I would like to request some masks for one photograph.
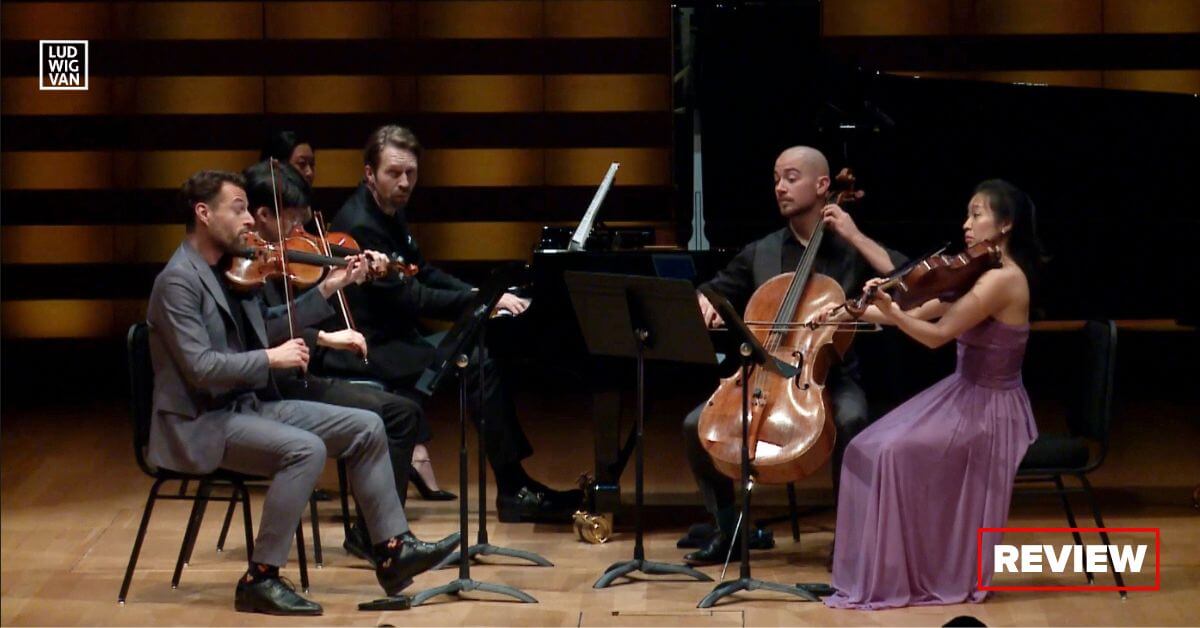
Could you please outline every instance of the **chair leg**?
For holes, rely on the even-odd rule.
[[[192,535],[188,543],[187,550],[184,562],[184,566],[188,566],[192,557],[198,536],[212,492],[212,484],[209,482],[202,482],[197,492],[197,499],[200,503],[200,507]]]
[[[792,535],[794,541],[799,542],[800,538],[799,511],[798,510],[795,483],[787,483],[787,493]]]
[[[186,495],[189,484],[189,480],[181,480],[180,488],[179,486],[178,496],[182,496]]]
[[[238,483],[236,487],[241,496],[244,528],[246,543],[247,559],[248,565],[252,560],[254,548],[252,519],[250,506],[249,493],[244,483]]]
[[[201,508],[204,501],[203,494],[207,485],[207,481],[201,481],[193,498],[193,505],[188,520],[171,581],[171,589],[177,589],[181,576],[183,566],[188,557],[190,544],[197,532],[199,525]]]
[[[323,557],[319,526],[319,521],[317,501],[314,497],[310,497],[309,503],[310,505],[310,518],[312,530],[313,542],[313,548],[315,564],[318,569],[322,568],[323,564]]]
[[[240,498],[240,493],[238,488],[234,486],[230,495],[230,499],[216,547],[216,551],[219,553],[223,552],[223,549],[231,523],[234,512]]]
[[[1067,496],[1065,488],[1063,484],[1061,475],[1055,473],[1054,478],[1056,489],[1062,503],[1070,528],[1077,528],[1078,526]],[[1083,541],[1081,535],[1077,530],[1073,530],[1072,533],[1076,546],[1083,546]],[[1090,572],[1086,572],[1086,578],[1089,585],[1094,584],[1094,577]]]
[[[307,565],[307,560],[302,521],[297,523],[296,534],[296,542],[302,592],[308,593],[310,586]]]
[[[124,605],[131,584],[132,578],[140,553],[158,491],[164,480],[157,479],[150,490],[132,550],[118,598],[118,604]]]
[[[351,519],[349,509],[349,496],[348,485],[345,462],[339,458],[337,464],[338,482],[339,486],[340,500],[345,538],[349,539],[351,534]]]
[[[1092,487],[1084,474],[1081,473],[1076,475],[1083,486],[1085,494],[1089,501],[1097,527],[1102,529],[1106,527],[1103,521]],[[1115,583],[1119,587],[1124,587],[1123,577],[1121,573],[1115,569],[1112,559],[1111,554],[1107,555],[1109,567],[1112,571]],[[1101,540],[1106,545],[1111,545],[1107,532],[1102,530],[1100,533]],[[1123,590],[1119,592],[1122,599],[1127,599],[1127,592]]]

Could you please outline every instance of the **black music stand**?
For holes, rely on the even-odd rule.
[[[478,458],[478,527],[476,543],[468,548],[467,555],[469,559],[474,560],[481,556],[505,556],[525,560],[538,566],[553,566],[552,562],[533,552],[494,545],[489,543],[486,523],[487,503],[487,456],[484,440],[486,419],[485,402],[486,378],[484,366],[487,360],[486,324],[480,324],[478,328],[478,345],[479,358],[478,362],[479,416],[479,423],[477,428],[479,453]],[[460,562],[460,552],[456,551],[437,565],[434,569],[446,569]],[[496,298],[503,294],[503,288],[508,283],[500,283],[501,291]]]
[[[644,470],[645,360],[656,360],[715,365],[715,353],[699,313],[694,288],[690,282],[682,280],[598,273],[566,272],[564,278],[590,354],[635,358],[637,367],[637,390],[635,540],[633,559],[611,564],[593,586],[598,589],[611,585],[616,579],[637,571],[650,575],[681,574],[703,581],[713,581],[709,576],[689,566],[648,561],[645,557],[642,518],[644,495]]]
[[[809,601],[819,601],[817,596],[804,588],[752,578],[749,557],[749,518],[751,485],[749,472],[750,466],[748,449],[750,368],[752,364],[774,371],[785,377],[794,377],[799,368],[783,362],[768,353],[749,329],[733,307],[722,295],[708,288],[701,288],[701,292],[707,297],[724,320],[728,329],[740,343],[742,395],[741,474],[742,496],[742,507],[738,522],[740,534],[741,558],[740,573],[737,579],[721,582],[699,602],[698,608],[710,608],[720,599],[744,590],[751,591],[762,589],[791,594]]]
[[[481,289],[472,305],[466,309],[437,348],[433,362],[426,369],[416,385],[417,390],[431,396],[448,371],[455,370],[458,378],[460,434],[459,469],[460,477],[460,528],[459,577],[446,584],[419,592],[410,598],[402,596],[405,606],[386,607],[387,603],[398,598],[386,598],[358,605],[360,610],[391,610],[420,605],[429,599],[444,594],[454,594],[478,590],[509,596],[523,602],[536,604],[537,599],[514,587],[471,579],[470,571],[470,550],[468,546],[468,503],[469,492],[466,414],[467,398],[466,370],[470,362],[469,357],[492,310],[511,282],[511,271],[506,268],[496,270]],[[486,503],[483,493],[486,480],[485,451],[483,439],[484,416],[481,407],[479,437],[481,510],[480,515],[481,532],[486,518]],[[523,556],[516,550],[490,546],[490,553]]]

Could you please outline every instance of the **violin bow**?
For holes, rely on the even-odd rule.
[[[289,339],[295,339],[297,324],[293,305],[294,293],[292,289],[290,272],[288,266],[284,232],[282,227],[281,204],[276,179],[276,158],[270,157],[269,162],[273,200],[279,240],[279,253],[281,261],[285,299],[285,304],[288,318],[289,334]],[[307,388],[307,378],[302,377],[301,380]]]
[[[318,210],[313,212],[314,223],[315,223],[324,254],[328,257],[333,257],[331,247],[326,236],[327,231],[322,213]],[[356,329],[343,291],[340,287],[336,292],[337,299],[343,318],[346,328],[352,330]],[[364,365],[370,364],[367,355],[362,356]]]

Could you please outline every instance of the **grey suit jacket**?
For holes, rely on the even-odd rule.
[[[151,356],[154,370],[153,414],[146,460],[157,466],[186,473],[209,473],[218,467],[224,453],[224,425],[239,397],[269,385],[269,371],[266,350],[234,352],[239,345],[232,309],[216,276],[196,250],[185,239],[155,281],[148,305]],[[257,297],[242,302],[246,317],[261,346],[272,347],[289,334],[285,307],[267,309]],[[317,290],[310,290],[294,303],[297,322],[301,327],[313,325],[335,312]]]

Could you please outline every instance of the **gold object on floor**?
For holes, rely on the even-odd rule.
[[[602,544],[610,539],[612,532],[612,524],[611,515],[603,514],[592,514],[581,510],[574,513],[574,528],[578,538],[582,541],[593,544]]]

